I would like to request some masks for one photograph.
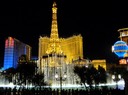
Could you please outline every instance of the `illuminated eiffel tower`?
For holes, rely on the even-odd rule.
[[[57,11],[56,2],[53,3],[52,14],[52,20],[51,31],[50,40],[47,51],[45,52],[48,54],[57,53],[58,54],[62,54],[63,53],[60,45],[60,41],[58,33],[58,29],[57,20]]]
[[[60,41],[58,33],[57,17],[57,7],[56,2],[53,3],[52,12],[52,22],[51,29],[51,33],[48,44],[46,52],[45,56],[44,54],[43,57],[41,61],[42,61],[41,68],[44,70],[42,70],[45,76],[45,80],[49,85],[53,85],[53,84],[55,85],[60,84],[57,80],[56,82],[55,76],[56,74],[60,75],[67,74],[66,63],[65,61],[66,57],[63,53],[62,49],[61,48]]]
[[[51,31],[50,38],[48,37],[44,37],[40,36],[39,41],[39,64],[38,62],[39,71],[40,73],[44,73],[44,78],[45,82],[46,82],[50,85],[60,85],[60,82],[56,80],[55,75],[57,74],[61,77],[65,76],[66,74],[66,80],[62,82],[62,85],[67,84],[74,84],[74,80],[71,76],[73,76],[73,67],[71,63],[72,60],[74,59],[78,59],[79,57],[83,58],[83,43],[81,35],[71,37],[67,38],[59,38],[58,30],[57,17],[57,6],[56,2],[54,2],[52,8],[52,18]]]

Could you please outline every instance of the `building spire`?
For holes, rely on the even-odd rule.
[[[48,54],[53,53],[57,53],[58,54],[62,53],[61,46],[60,47],[60,42],[58,33],[58,29],[57,18],[57,5],[55,1],[54,2],[52,8],[52,20],[51,31],[50,38],[50,42],[48,46],[48,48],[46,52]]]
[[[55,1],[54,1],[52,9],[52,19],[51,32],[50,38],[53,39],[58,39],[59,38],[58,34],[58,30],[57,19],[57,5]]]

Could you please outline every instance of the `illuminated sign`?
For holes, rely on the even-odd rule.
[[[120,61],[119,59],[119,64],[127,64],[127,63],[126,59],[121,59]]]
[[[113,48],[112,51],[119,57],[124,57],[124,56],[127,52],[128,48],[127,44],[123,41],[118,41],[114,44],[115,45],[111,47]]]

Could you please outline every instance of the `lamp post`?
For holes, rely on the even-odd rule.
[[[118,89],[118,81],[121,80],[121,75],[119,74],[116,74],[112,75],[113,82],[114,80],[116,83],[116,89]]]
[[[61,72],[60,72],[59,76],[57,72],[56,71],[55,78],[57,81],[60,81],[60,95],[61,95],[62,85],[62,81],[65,81],[67,77],[66,71],[63,76],[62,76]],[[61,71],[61,69],[59,70]]]

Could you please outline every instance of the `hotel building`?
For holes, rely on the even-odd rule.
[[[29,60],[31,56],[31,47],[28,45],[14,38],[10,37],[9,37],[5,40],[5,44],[4,59],[4,67],[3,68],[4,70],[12,67],[15,68],[17,67],[18,61],[20,56],[24,54],[28,56]]]

